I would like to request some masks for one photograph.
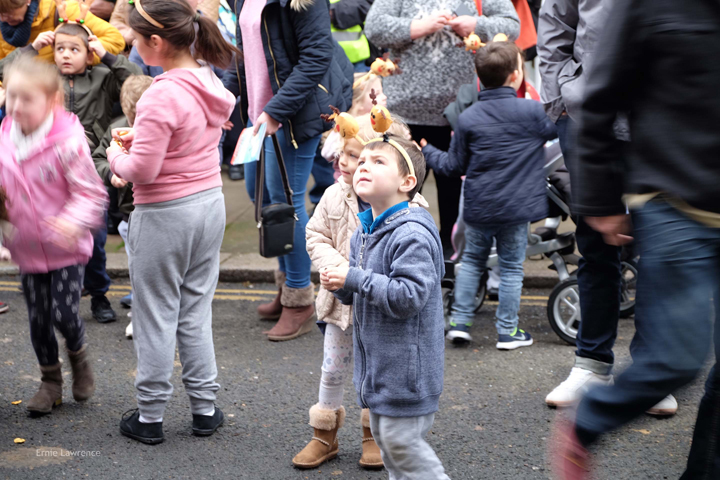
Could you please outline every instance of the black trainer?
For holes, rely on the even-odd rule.
[[[224,414],[216,405],[215,411],[213,416],[201,415],[197,415],[193,414],[193,424],[192,426],[193,434],[197,436],[210,436],[224,423]]]
[[[150,423],[142,423],[139,419],[140,414],[138,409],[132,409],[123,414],[120,424],[120,433],[125,436],[146,444],[152,445],[160,443],[164,441],[164,436],[162,428],[162,422]]]
[[[109,301],[105,295],[91,297],[91,310],[94,319],[100,323],[109,323],[117,320],[115,311],[113,310]]]

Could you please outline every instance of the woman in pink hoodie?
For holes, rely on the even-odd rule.
[[[137,50],[147,65],[163,67],[164,73],[157,77],[138,103],[134,128],[114,132],[114,138],[123,145],[114,144],[106,151],[115,179],[133,183],[135,209],[129,220],[130,275],[134,293],[132,318],[134,341],[138,359],[136,382],[138,409],[126,412],[120,424],[121,434],[144,443],[155,444],[163,441],[162,421],[165,408],[173,389],[170,379],[173,371],[176,342],[183,368],[182,379],[190,400],[194,435],[209,436],[223,423],[223,414],[214,404],[219,385],[213,345],[211,304],[219,275],[219,255],[225,227],[225,212],[217,146],[222,133],[221,127],[229,118],[235,103],[233,95],[225,89],[208,64],[225,68],[239,51],[226,42],[214,22],[198,15],[185,0],[134,0],[128,14],[128,22],[135,34]]]
[[[7,247],[20,269],[23,289],[28,308],[31,338],[41,369],[41,387],[27,404],[27,408],[33,415],[50,413],[53,406],[60,405],[62,394],[62,374],[54,328],[58,328],[65,338],[73,374],[73,397],[79,401],[89,399],[94,391],[94,380],[85,340],[85,324],[78,314],[84,270],[93,250],[92,229],[101,226],[108,196],[95,170],[83,128],[77,117],[63,109],[63,81],[55,67],[22,55],[5,70],[8,115],[0,128],[0,182],[7,196],[7,224],[2,227]]]

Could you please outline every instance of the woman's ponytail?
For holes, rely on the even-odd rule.
[[[189,48],[194,43],[194,57],[221,68],[226,69],[230,64],[235,53],[240,59],[241,52],[225,40],[216,24],[208,18],[202,16],[195,12],[186,0],[134,0],[132,7],[128,12],[128,23],[132,30],[146,38],[156,35],[166,40],[178,50]]]
[[[195,57],[225,70],[231,63],[233,58],[233,54],[237,55],[239,60],[241,54],[238,49],[225,40],[216,24],[208,18],[203,16],[197,16],[197,21],[198,25],[197,36],[195,44]]]

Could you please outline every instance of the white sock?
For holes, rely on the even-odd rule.
[[[160,423],[164,420],[163,419],[162,417],[156,418],[149,418],[145,417],[142,415],[139,416],[139,421],[146,424],[153,423]]]
[[[215,408],[213,407],[212,411],[211,411],[208,413],[201,414],[199,415],[208,416],[213,416],[215,412]]]

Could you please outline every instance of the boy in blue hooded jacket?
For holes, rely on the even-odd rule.
[[[352,237],[349,267],[328,268],[321,273],[321,283],[345,304],[354,306],[354,379],[359,405],[370,410],[370,427],[391,478],[448,479],[441,462],[424,438],[433,423],[443,385],[444,355],[444,326],[441,283],[444,272],[443,252],[437,228],[431,215],[423,208],[409,208],[408,202],[419,190],[425,177],[425,162],[422,154],[411,142],[387,135],[368,144],[361,154],[353,181],[355,192],[372,206],[358,215],[361,225]]]

